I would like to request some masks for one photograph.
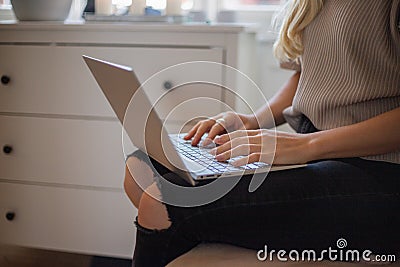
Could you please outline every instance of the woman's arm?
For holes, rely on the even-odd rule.
[[[300,77],[300,72],[298,72],[291,76],[291,77],[286,83],[268,102],[268,104],[266,104],[258,110],[256,112],[249,124],[248,129],[271,128],[286,123],[282,113],[285,108],[291,106],[294,96],[295,95]],[[268,109],[269,107],[271,111],[275,122],[271,120]]]
[[[400,150],[400,108],[395,109],[365,121],[356,124],[308,134],[304,134],[276,132],[269,130],[238,131],[218,137],[214,141],[221,146],[212,151],[216,156],[216,160],[223,161],[241,155],[247,156],[232,163],[238,166],[253,162],[261,161],[271,163],[273,158],[273,164],[291,164],[304,163],[315,160],[335,158],[358,157],[382,154]]]
[[[400,150],[400,107],[393,110],[359,123],[330,130],[314,133],[310,137],[310,145],[314,154],[311,158],[316,159],[341,158],[348,157],[355,157],[382,154]]]

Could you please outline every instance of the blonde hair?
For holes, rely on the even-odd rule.
[[[293,61],[297,61],[302,54],[304,49],[302,39],[304,30],[318,14],[323,5],[323,0],[290,0],[285,6],[280,15],[275,18],[275,26],[280,23],[279,32],[279,36],[274,45],[274,54],[276,58],[282,62]],[[280,16],[282,18],[280,22],[278,22]]]

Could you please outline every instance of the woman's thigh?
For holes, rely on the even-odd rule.
[[[400,238],[398,209],[400,211],[400,165],[353,159],[345,160],[330,160],[313,163],[304,168],[269,173],[262,185],[255,192],[248,192],[251,176],[244,176],[231,191],[219,199],[208,204],[196,207],[180,207],[166,204],[172,227],[185,234],[187,238],[200,241],[221,242],[233,244],[254,249],[260,249],[267,245],[272,248],[308,248],[323,249],[334,246],[339,238],[346,238],[350,248],[395,249]],[[170,181],[178,180],[176,175],[170,173],[163,176]],[[164,198],[168,193],[161,182],[160,190]]]

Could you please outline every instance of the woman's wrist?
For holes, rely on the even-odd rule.
[[[327,148],[324,142],[324,132],[322,132],[324,131],[307,134],[307,139],[308,161],[312,161],[319,160],[327,158],[327,151],[326,153]]]
[[[240,117],[244,125],[245,129],[249,130],[256,129],[260,128],[256,117],[255,114],[240,114]]]

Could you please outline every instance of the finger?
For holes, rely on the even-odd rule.
[[[246,156],[253,153],[259,152],[261,151],[261,147],[260,145],[248,144],[243,144],[233,148],[230,150],[216,156],[216,160],[221,161],[226,161],[231,158],[233,158],[239,156]]]
[[[249,143],[247,137],[241,137],[231,140],[227,141],[229,142],[224,143],[218,147],[211,150],[210,153],[213,155],[218,155],[230,150],[234,147],[238,146],[242,144],[246,144]]]
[[[258,134],[259,134],[259,130],[238,130],[231,133],[222,135],[217,137],[214,139],[215,143],[219,144],[223,144],[231,140],[242,137],[254,136]]]
[[[261,144],[261,137],[259,136],[242,136],[244,137],[239,137],[232,140],[210,151],[210,153],[214,155],[218,155],[223,153],[236,147],[245,144]]]
[[[198,127],[199,129],[200,122],[198,122],[198,124],[197,122],[193,128],[192,126],[192,128],[184,137],[185,140],[190,140],[194,135],[197,131]]]
[[[241,137],[229,141],[223,144],[218,147],[211,150],[210,153],[213,155],[218,155],[230,150],[234,147],[238,146],[242,144],[246,144],[249,143],[247,139],[247,137]]]
[[[193,146],[197,146],[201,139],[204,134],[210,129],[213,124],[213,122],[209,121],[204,121],[206,122],[202,122],[195,133],[191,143]]]
[[[236,160],[231,163],[233,166],[237,167],[252,163],[257,162],[259,162],[261,157],[261,153],[259,152],[254,152],[256,153],[252,153],[246,157],[241,158]]]
[[[225,132],[225,128],[223,124],[222,126],[222,123],[216,123],[218,124],[214,124],[210,130],[208,135],[207,138],[207,139],[212,140],[214,140],[215,137],[220,134],[224,132]]]
[[[243,136],[245,136],[245,130],[239,130],[228,134],[224,134],[217,137],[214,140],[216,144],[220,144],[221,145],[234,139]]]

